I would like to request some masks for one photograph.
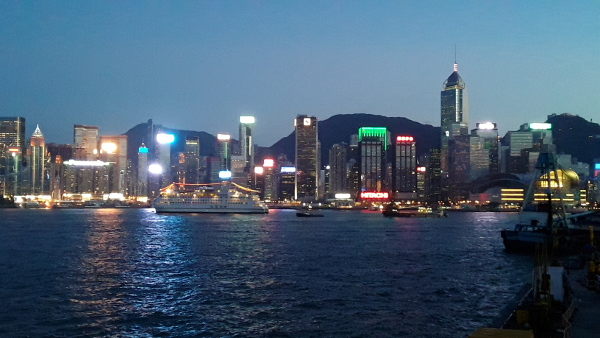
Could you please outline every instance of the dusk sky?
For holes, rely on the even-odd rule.
[[[73,124],[97,125],[102,135],[120,134],[150,118],[167,127],[212,133],[229,132],[237,139],[239,115],[256,115],[256,142],[267,147],[293,131],[293,118],[299,114],[315,115],[320,121],[337,114],[364,113],[403,117],[435,126],[440,126],[440,93],[444,80],[451,74],[457,45],[457,62],[468,93],[470,130],[479,122],[498,122],[501,135],[525,122],[543,122],[549,114],[571,113],[600,123],[600,1],[364,1],[0,1],[0,116],[25,116],[28,138],[38,123],[48,142],[73,143]]]

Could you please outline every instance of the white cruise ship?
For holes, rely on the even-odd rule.
[[[157,213],[166,213],[170,212],[175,213],[268,213],[268,208],[266,204],[257,197],[257,191],[246,188],[231,182],[223,182],[214,184],[186,184],[174,183],[162,189],[160,195],[153,201],[152,205],[155,209]]]

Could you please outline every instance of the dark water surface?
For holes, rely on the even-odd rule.
[[[307,337],[464,337],[479,327],[489,324],[528,279],[532,264],[531,258],[504,253],[499,231],[515,221],[516,214],[496,213],[452,213],[446,219],[403,219],[383,218],[380,213],[351,211],[325,211],[325,218],[297,218],[293,210],[273,210],[267,215],[158,215],[149,209],[39,210],[0,209],[0,336],[31,337],[81,337],[85,336],[148,337],[278,336]]]

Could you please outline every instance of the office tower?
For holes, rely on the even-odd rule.
[[[243,158],[245,166],[245,171],[250,173],[250,169],[254,164],[254,149],[253,145],[254,139],[253,135],[255,119],[254,116],[240,116],[239,134],[240,150],[240,154]]]
[[[63,164],[63,160],[60,154],[57,154],[52,157],[50,168],[50,193],[53,200],[57,200],[59,201],[63,199],[63,190],[65,174],[65,167]]]
[[[449,174],[448,181],[450,188],[445,197],[449,197],[454,202],[463,200],[468,198],[468,187],[470,171],[470,158],[469,154],[470,146],[470,135],[458,135],[449,140],[449,156],[448,163],[451,169]]]
[[[277,170],[274,159],[270,158],[265,158],[263,161],[263,185],[261,190],[262,192],[262,198],[266,201],[274,201],[278,199],[277,176]]]
[[[162,170],[159,181],[160,188],[164,187],[172,183],[174,180],[172,176],[171,165],[171,144],[176,140],[173,134],[162,132],[164,131],[159,131],[156,135],[155,139],[156,143],[157,157],[158,163]]]
[[[520,126],[519,131],[510,131],[507,133],[509,146],[509,152],[507,169],[511,173],[528,173],[535,165],[540,151],[545,151],[554,149],[552,137],[552,125],[548,123],[527,123]]]
[[[295,150],[296,168],[295,193],[295,199],[300,200],[307,200],[316,199],[318,195],[318,189],[317,185],[318,179],[319,160],[318,145],[318,131],[317,118],[313,116],[311,117],[304,115],[299,115],[294,119],[295,128],[296,146]]]
[[[62,162],[63,168],[62,172],[64,176],[60,180],[62,183],[61,189],[63,199],[83,200],[84,199],[102,199],[104,194],[109,194],[113,169],[114,164],[98,160],[92,161],[78,160],[70,159],[72,160]]]
[[[417,176],[416,174],[417,187],[416,192],[417,190],[417,201],[421,202],[425,202],[427,197],[427,187],[426,183],[427,173],[427,167],[423,166],[420,166],[416,168],[416,170]]]
[[[417,175],[416,170],[417,166],[416,153],[416,143],[412,136],[397,136],[396,138],[394,162],[395,173],[394,178],[394,187],[396,200],[401,201],[413,201],[417,199]]]
[[[216,146],[217,150],[217,154],[220,160],[220,171],[231,171],[231,135],[227,134],[219,133],[217,136],[217,144]]]
[[[212,156],[210,156],[206,158],[206,175],[205,182],[208,183],[217,183],[222,181],[219,177],[219,173],[221,170],[222,162],[220,157]]]
[[[498,131],[495,123],[487,122],[485,123],[477,123],[476,128],[471,131],[470,146],[469,157],[470,155],[470,179],[471,181],[483,176],[500,173],[499,152]]]
[[[127,166],[127,135],[114,135],[108,136],[103,134],[100,138],[100,145],[99,158],[103,161],[113,163],[109,190],[112,193],[117,193],[125,195],[127,188],[126,180]]]
[[[348,145],[345,143],[339,143],[333,145],[329,152],[329,186],[328,195],[333,196],[337,193],[344,193],[348,192],[348,180],[347,182],[348,175],[346,166],[348,161]]]
[[[148,157],[149,149],[142,143],[138,150],[138,160],[137,183],[137,189],[136,195],[139,197],[148,197]]]
[[[295,197],[295,171],[296,173],[295,167],[291,166],[280,166],[278,189],[278,194],[279,200],[284,201],[292,201]]]
[[[390,190],[384,185],[386,162],[387,164],[387,152],[389,141],[389,136],[386,127],[361,127],[358,132],[358,138],[360,157],[360,192],[381,192]]]
[[[451,140],[455,137],[462,135],[468,135],[468,112],[467,97],[464,82],[458,73],[458,66],[455,62],[453,72],[444,83],[441,93],[441,154],[442,194],[447,195],[450,189],[456,188],[450,186],[451,177],[454,173],[454,167],[449,163],[452,150],[449,149]]]
[[[78,125],[74,125],[74,159],[79,160],[87,160],[89,161],[97,159],[98,151],[98,127],[94,126]]]
[[[35,195],[39,194],[43,194],[48,191],[45,188],[46,155],[45,139],[38,125],[30,139],[29,165],[31,193]]]
[[[199,170],[200,148],[199,137],[195,136],[188,136],[185,141],[184,164],[184,182],[194,184],[199,183]]]
[[[25,118],[21,117],[0,117],[0,177],[4,178],[0,180],[1,190],[4,196],[21,194],[19,185],[22,180],[20,176],[23,170],[23,157],[26,153],[25,130]]]
[[[46,150],[49,155],[51,163],[54,163],[56,159],[56,156],[60,156],[62,161],[67,161],[73,158],[73,149],[72,145],[68,144],[64,144],[48,143],[46,146]]]
[[[428,161],[428,165],[426,173],[426,188],[427,194],[426,198],[429,204],[434,205],[438,205],[442,201],[441,184],[441,175],[442,177],[441,168],[441,151],[438,149],[430,149]]]

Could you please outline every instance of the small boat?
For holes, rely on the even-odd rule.
[[[401,208],[397,208],[394,203],[390,203],[386,209],[382,212],[383,216],[388,217],[406,217],[435,218],[448,217],[445,211],[441,209],[437,210],[433,210],[431,207],[417,206],[407,207]]]
[[[298,211],[296,214],[297,217],[324,217],[324,216],[321,212],[317,212],[313,211],[313,209],[309,207],[305,207]]]

